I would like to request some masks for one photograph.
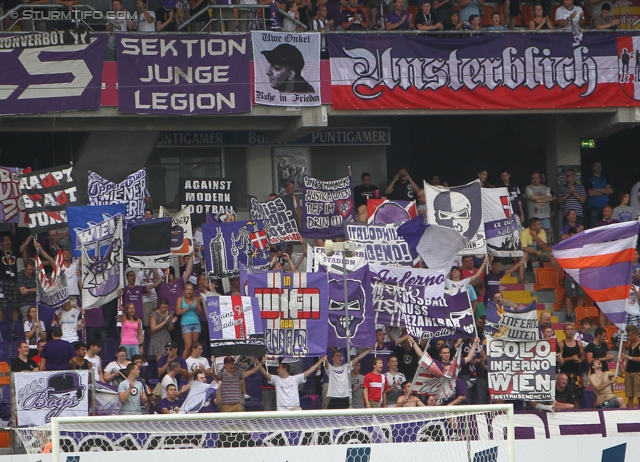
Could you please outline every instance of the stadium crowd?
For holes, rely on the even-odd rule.
[[[532,262],[554,262],[549,246],[555,241],[551,220],[557,212],[563,219],[560,241],[589,228],[637,219],[640,208],[640,179],[630,192],[621,194],[616,208],[608,204],[614,188],[603,174],[600,161],[592,164],[591,173],[579,178],[571,167],[563,172],[565,180],[555,193],[546,183],[543,172],[532,171],[530,184],[523,188],[513,182],[509,171],[477,170],[482,188],[507,187],[519,227],[524,255],[520,260],[468,256],[450,271],[451,291],[467,290],[472,302],[477,331],[477,339],[437,340],[420,343],[398,327],[378,326],[375,343],[368,349],[348,351],[331,347],[324,358],[249,358],[242,356],[212,357],[209,353],[208,325],[203,308],[203,296],[219,294],[241,295],[239,277],[232,277],[225,292],[219,279],[209,278],[204,269],[202,232],[194,230],[195,253],[180,259],[178,268],[138,271],[126,268],[126,282],[119,299],[93,310],[82,311],[79,287],[79,263],[71,255],[67,230],[49,231],[46,236],[21,238],[21,229],[9,229],[2,237],[3,256],[0,266],[3,296],[0,300],[0,318],[12,311],[12,319],[25,340],[15,342],[15,353],[10,370],[17,372],[93,369],[96,380],[117,387],[123,415],[146,412],[177,413],[193,382],[217,383],[215,397],[200,412],[241,412],[252,398],[247,392],[247,379],[261,374],[261,405],[264,410],[300,409],[300,397],[311,391],[314,396],[322,396],[322,408],[445,406],[489,403],[484,326],[487,301],[500,306],[513,305],[500,290],[500,280],[508,273],[518,273],[520,283],[526,283],[525,272]],[[565,339],[557,344],[557,366],[556,401],[548,403],[528,403],[533,408],[549,410],[578,409],[584,389],[590,384],[597,407],[634,407],[636,398],[640,399],[640,311],[627,313],[627,345],[619,358],[609,351],[605,319],[582,319],[577,330],[573,316],[573,308],[583,304],[585,292],[566,274],[563,281],[567,299]],[[369,197],[416,202],[418,213],[425,213],[424,192],[403,167],[383,189],[371,183],[371,174],[361,173],[361,184],[354,188],[358,221],[366,222]],[[461,352],[454,396],[442,402],[408,393],[424,350],[428,353],[446,376],[457,352]],[[63,268],[69,285],[70,301],[51,314],[46,307],[36,308],[37,273],[33,257],[38,253],[46,271],[52,271],[58,250],[63,249]],[[271,268],[296,271],[305,254],[297,262],[283,244],[271,247]],[[611,361],[619,361],[625,376],[626,403],[614,395],[615,374],[608,368]],[[539,317],[539,338],[553,338],[552,313],[544,310]],[[635,292],[640,284],[640,265],[636,251],[633,273],[629,275]],[[104,344],[119,345],[111,362],[102,361]],[[447,185],[435,174],[429,181],[435,187]],[[18,271],[16,254],[25,260],[24,270]],[[290,181],[284,193],[293,195],[296,186]],[[146,218],[153,218],[153,212],[147,209]]]

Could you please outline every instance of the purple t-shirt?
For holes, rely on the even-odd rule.
[[[167,408],[169,411],[174,410],[177,414],[178,410],[175,408],[177,408],[181,407],[183,403],[181,399],[177,398],[172,402],[170,401],[166,398],[163,398],[158,404],[156,408],[158,414],[161,414],[163,408]]]
[[[49,371],[70,370],[69,361],[76,356],[75,350],[72,344],[66,341],[59,339],[55,339],[44,344],[40,357],[46,360],[46,370]]]
[[[126,286],[125,285],[123,295],[123,307],[130,303],[134,304],[136,316],[141,319],[143,318],[143,305],[142,294],[146,292],[146,286],[136,286],[132,287]]]
[[[158,308],[160,305],[160,301],[165,297],[169,302],[169,311],[174,312],[176,311],[177,300],[183,295],[184,289],[185,284],[183,278],[177,278],[174,283],[169,284],[165,282],[160,283],[156,290],[158,301]]]
[[[168,356],[166,355],[164,356],[163,356],[158,360],[157,365],[158,369],[160,369],[166,365],[168,360]],[[186,362],[181,356],[178,356],[174,359],[179,362],[181,368],[185,370],[189,370],[188,369]],[[177,383],[178,381],[178,387],[180,384],[180,379],[181,375],[177,375],[176,378]],[[166,374],[161,375],[163,376],[159,376],[159,380],[162,380]]]
[[[86,326],[93,328],[105,327],[105,322],[102,305],[94,308],[85,310],[85,316]]]
[[[393,23],[393,24],[403,21],[395,30],[409,30],[409,23],[408,16],[409,14],[406,10],[399,14],[396,13],[394,8],[394,10],[389,11],[385,19],[385,23]]]
[[[441,402],[440,405],[443,406],[448,404],[455,400],[456,398],[461,396],[465,396],[465,400],[461,404],[467,403],[468,401],[466,398],[467,393],[466,386],[462,380],[458,376],[455,380],[455,395]]]
[[[327,20],[334,20],[335,24],[340,24],[341,12],[341,3],[337,0],[329,0],[326,4],[327,10]]]

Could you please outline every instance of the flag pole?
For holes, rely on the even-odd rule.
[[[619,360],[622,354],[623,345],[626,333],[626,324],[625,322],[624,329],[619,330],[619,343],[618,354],[616,362],[616,367],[615,374],[614,378],[617,378],[619,374],[620,364]]]

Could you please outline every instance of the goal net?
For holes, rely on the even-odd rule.
[[[479,462],[514,461],[514,421],[512,405],[485,405],[479,406],[425,407],[415,408],[233,413],[82,417],[55,418],[46,426],[15,429],[28,454],[36,455],[39,460],[45,460],[50,452],[52,462],[71,460],[68,456],[91,452],[112,452],[113,460],[119,462],[140,461],[141,451],[154,450],[154,462],[175,461],[175,452],[163,450],[193,449],[189,454],[190,462],[212,456],[210,449],[215,448],[216,454],[241,460],[299,460],[311,461],[344,460],[356,462],[367,462],[392,457],[410,461],[437,460]],[[269,450],[280,457],[271,459]],[[261,450],[251,459],[250,452]]]

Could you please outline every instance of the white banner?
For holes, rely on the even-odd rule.
[[[171,255],[190,255],[193,250],[193,233],[192,229],[190,208],[186,207],[172,215],[162,205],[159,210],[159,218],[168,217],[172,218],[171,239]]]
[[[319,33],[290,33],[259,31],[252,31],[252,39],[255,89],[254,99],[257,104],[276,106],[321,106],[320,87],[320,60],[321,38]]]
[[[121,182],[116,184],[104,178],[93,171],[89,171],[88,188],[89,205],[102,205],[119,204],[123,203],[127,204],[127,210],[125,218],[129,220],[137,218],[143,218],[146,205],[145,201],[147,188],[146,177],[146,169],[143,168],[130,175]]]
[[[328,272],[333,271],[338,272],[342,272],[342,253],[339,251],[335,251],[333,255],[329,257],[326,255],[324,247],[317,246],[314,248],[309,245],[307,253],[311,258],[307,257],[307,272],[318,272],[322,266]],[[357,246],[354,257],[346,257],[346,267],[348,272],[354,271],[366,265],[365,253],[363,248]]]
[[[98,255],[94,258],[88,256],[86,247],[82,245],[82,273],[81,277],[82,301],[83,308],[88,309],[97,307],[114,299],[118,296],[120,288],[124,286],[122,226],[122,216],[118,215],[105,221],[117,221],[114,234],[108,247],[104,254]]]
[[[518,227],[512,207],[509,192],[505,186],[501,188],[482,188],[482,210],[487,242],[486,241],[487,251],[490,255],[501,257],[508,257],[523,256],[523,254]]]
[[[17,426],[37,426],[50,423],[52,417],[80,416],[87,416],[89,412],[89,370],[79,370],[77,371],[61,371],[18,373],[12,374],[15,387]]]

